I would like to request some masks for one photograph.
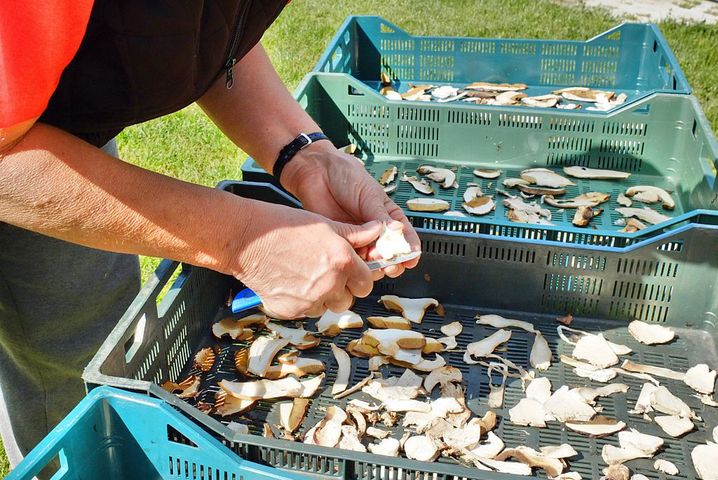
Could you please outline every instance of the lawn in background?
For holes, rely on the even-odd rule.
[[[290,89],[294,88],[304,75],[312,68],[334,33],[346,16],[353,14],[370,14],[382,16],[412,34],[425,35],[586,40],[620,23],[605,10],[563,6],[546,0],[484,0],[480,2],[464,0],[424,1],[340,1],[294,0],[264,37],[264,44],[280,75]],[[139,166],[188,181],[213,187],[219,180],[240,178],[240,169],[244,156],[210,124],[195,105],[175,114],[127,129],[118,138],[121,158]],[[718,130],[718,77],[713,66],[718,64],[718,27],[665,21],[660,26],[711,122],[714,131]],[[157,265],[158,259],[143,257],[142,262],[143,278],[147,278]],[[7,460],[0,454],[0,477],[7,473]]]

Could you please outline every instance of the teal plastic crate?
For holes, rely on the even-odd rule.
[[[421,196],[406,182],[401,182],[392,197],[418,227],[439,230],[472,232],[500,236],[621,247],[691,222],[717,223],[718,187],[716,176],[718,145],[707,120],[695,97],[688,95],[655,94],[606,114],[584,112],[578,115],[560,110],[544,109],[528,110],[512,107],[486,107],[479,112],[471,106],[386,101],[370,87],[346,74],[309,74],[295,92],[296,98],[337,146],[354,143],[370,174],[378,179],[390,164],[410,173],[422,164],[456,167],[460,189],[437,189],[435,197],[449,201],[452,210],[462,211],[462,196],[469,182],[478,182],[485,193],[493,195],[504,178],[517,176],[522,169],[546,166],[560,172],[562,167],[572,165],[627,171],[632,175],[625,181],[574,180],[577,185],[567,189],[566,199],[591,190],[611,193],[611,200],[603,205],[605,212],[594,220],[589,228],[575,227],[570,223],[574,210],[550,208],[555,226],[533,226],[509,221],[499,195],[496,210],[486,216],[450,217],[440,214],[410,212],[405,208],[407,199]],[[630,186],[643,184],[657,186],[675,192],[676,207],[669,215],[671,220],[634,233],[625,233],[614,223],[620,216],[615,212],[617,195]],[[253,181],[271,181],[271,177],[249,161],[243,169],[243,178]],[[496,181],[479,180],[471,171],[477,168],[499,168],[506,173]]]
[[[688,94],[691,89],[671,49],[657,26],[650,24],[625,23],[585,41],[443,37],[412,36],[387,20],[377,16],[350,16],[344,22],[315,67],[315,72],[342,73],[357,79],[374,89],[379,90],[381,73],[385,73],[398,82],[398,91],[407,91],[409,84],[448,84],[458,87],[477,81],[519,83],[528,84],[527,95],[542,95],[558,88],[578,86],[606,89],[626,94],[628,104],[656,92]]]
[[[494,313],[531,322],[545,335],[556,358],[571,348],[557,339],[555,316],[573,312],[575,328],[602,332],[610,339],[633,348],[632,360],[682,371],[700,361],[718,367],[717,345],[718,329],[718,226],[693,224],[620,248],[501,238],[487,235],[419,230],[423,253],[419,266],[396,279],[382,279],[368,298],[358,300],[352,309],[363,317],[387,314],[377,301],[381,294],[438,298],[446,308],[445,318],[428,311],[422,324],[412,327],[436,338],[441,324],[460,320],[466,332],[458,338],[460,349],[492,332],[474,322],[475,313]],[[214,367],[203,375],[201,402],[213,403],[219,379],[234,378],[233,353],[244,344],[218,341],[209,333],[212,323],[229,315],[226,300],[242,286],[234,278],[201,268],[164,261],[147,283],[84,372],[88,388],[104,385],[145,392],[167,401],[224,441],[230,448],[248,460],[302,473],[313,480],[456,479],[494,480],[515,478],[460,465],[448,459],[430,463],[310,445],[262,436],[262,424],[278,422],[277,402],[262,401],[243,419],[211,417],[158,387],[161,382],[196,373],[191,364],[196,351],[209,345],[220,347]],[[496,411],[501,419],[498,434],[508,446],[570,443],[581,453],[570,465],[585,478],[600,478],[603,466],[600,456],[602,446],[616,438],[590,439],[553,425],[546,429],[513,426],[508,420],[508,411],[524,394],[518,380],[508,383],[504,408]],[[679,439],[668,439],[661,456],[677,464],[684,479],[696,479],[689,457],[690,448],[710,438],[710,431],[718,422],[718,410],[702,405],[682,381],[664,380],[665,385],[703,418],[696,430]],[[338,371],[326,339],[318,348],[304,351],[301,355],[324,360],[328,376],[299,431],[303,433],[321,419],[328,405],[343,405],[359,393],[338,401],[331,397],[331,386]],[[646,433],[662,435],[655,424],[629,414],[644,381],[629,377],[620,378],[631,387],[628,393],[600,400],[604,413]],[[489,380],[483,367],[466,365],[459,350],[445,355],[446,361],[463,371],[469,409],[478,414],[486,412]],[[628,321],[636,319],[669,325],[678,331],[678,340],[668,345],[648,346],[637,343],[627,332]],[[290,197],[266,183],[223,182],[221,189],[255,200],[298,206]],[[521,365],[527,365],[532,340],[528,334],[515,331],[503,356]],[[587,385],[588,380],[577,378],[570,368],[557,362],[544,374],[555,384]],[[631,471],[659,479],[650,459],[629,462]],[[351,385],[368,375],[367,359],[352,359]],[[250,435],[234,434],[223,424],[230,420],[249,423]],[[361,330],[346,330],[332,340],[341,347],[361,335]],[[384,367],[384,376],[400,373],[400,369]],[[314,330],[311,318],[304,327]]]
[[[190,479],[221,480],[259,479],[278,480],[299,478],[290,474],[281,474],[275,469],[247,461],[237,456],[214,438],[167,404],[147,396],[102,386],[90,392],[8,476],[6,480],[31,480],[42,471],[46,475],[52,474],[52,480],[90,479],[117,480],[135,479],[150,480]]]

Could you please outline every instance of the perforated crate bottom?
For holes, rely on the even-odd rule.
[[[690,458],[692,448],[709,439],[712,428],[718,424],[718,410],[701,404],[689,387],[678,381],[661,379],[661,383],[687,403],[703,420],[696,422],[696,430],[679,439],[668,438],[655,423],[645,421],[642,416],[630,414],[644,382],[638,379],[619,375],[613,382],[621,382],[631,386],[627,394],[618,394],[597,400],[603,408],[602,414],[622,421],[644,433],[661,436],[665,441],[665,448],[652,459],[636,460],[626,463],[634,473],[641,473],[652,479],[667,478],[651,467],[656,458],[668,459],[680,469],[680,475],[671,478],[693,479],[695,475]],[[540,374],[550,379],[554,391],[562,385],[596,387],[602,385],[576,376],[571,369],[557,360],[560,354],[570,354],[572,347],[559,340],[554,316],[510,311],[492,311],[457,305],[446,305],[446,315],[442,318],[431,312],[427,313],[422,324],[412,326],[429,337],[437,338],[443,336],[439,330],[441,325],[459,320],[465,328],[458,338],[459,349],[492,333],[495,329],[475,324],[475,314],[497,313],[507,317],[530,321],[541,331],[548,341],[554,354],[553,363],[549,370]],[[496,432],[508,447],[523,445],[534,447],[570,443],[580,454],[570,461],[570,469],[578,472],[585,478],[599,478],[605,465],[601,458],[602,445],[609,443],[617,446],[617,435],[602,439],[593,439],[567,431],[559,422],[550,422],[547,428],[518,427],[508,421],[508,410],[524,397],[519,380],[508,379],[505,394],[504,408],[495,411],[501,417]],[[591,331],[602,331],[609,340],[629,346],[634,352],[626,358],[639,362],[684,371],[697,363],[717,364],[715,342],[709,334],[700,330],[676,329],[678,339],[669,345],[647,346],[638,343],[628,333],[625,323],[577,317],[571,327]],[[336,374],[336,366],[329,344],[330,340],[341,347],[361,336],[361,329],[346,330],[332,340],[324,339],[318,348],[301,352],[302,356],[321,359],[327,366],[327,376],[322,393],[312,401],[307,417],[298,431],[301,435],[323,418],[326,407],[333,405],[345,406],[347,401],[354,398],[372,401],[371,397],[359,392],[337,401],[332,399],[330,391]],[[237,380],[233,362],[233,352],[247,345],[242,342],[219,341],[213,338],[208,324],[206,335],[195,351],[207,346],[219,346],[221,351],[211,371],[203,374],[201,395],[193,401],[213,403],[219,379]],[[464,365],[462,351],[443,353],[446,362],[463,371],[468,406],[477,415],[482,415],[488,408],[489,379],[485,367]],[[262,401],[245,416],[217,417],[226,422],[231,420],[248,424],[251,435],[262,435],[263,422],[278,426],[278,401]],[[500,354],[521,366],[527,367],[534,335],[521,330],[512,329],[512,337]],[[374,315],[388,315],[375,295],[358,301],[353,310],[364,318]],[[352,358],[351,386],[369,375],[366,359]],[[402,374],[403,368],[385,366],[381,368],[384,377]],[[302,452],[302,444],[286,441],[286,451]],[[199,373],[191,368],[191,359],[179,378]],[[402,438],[401,416],[398,425],[393,430],[394,438]],[[215,322],[230,315],[224,308],[216,314]],[[306,330],[314,330],[314,320],[307,320]],[[456,463],[453,459],[439,458],[439,462]],[[538,471],[534,476],[545,479],[543,471]],[[381,456],[376,456],[376,465],[382,465]],[[477,479],[485,474],[475,469]],[[275,435],[281,435],[279,428],[274,426]],[[425,472],[431,472],[431,465],[427,463]],[[372,474],[365,478],[381,478]],[[498,376],[493,379],[495,384],[500,380]]]

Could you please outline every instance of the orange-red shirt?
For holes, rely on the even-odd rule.
[[[47,106],[49,100],[57,86],[62,72],[76,54],[85,32],[94,0],[0,0],[0,128],[5,128],[40,116]]]

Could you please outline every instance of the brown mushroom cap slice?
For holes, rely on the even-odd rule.
[[[422,354],[427,355],[434,353],[441,353],[444,349],[444,345],[437,339],[426,337],[426,343],[422,349]]]
[[[599,169],[595,169],[579,166],[568,166],[563,168],[564,173],[574,178],[606,180],[619,179],[617,180],[630,178],[630,173],[612,170]]]
[[[397,172],[397,167],[392,165],[387,168],[382,174],[379,180],[380,185],[385,186],[393,182],[396,176]]]
[[[629,323],[628,328],[629,333],[637,340],[642,343],[649,345],[661,344],[669,342],[675,338],[675,332],[671,329],[659,324],[651,324],[639,320],[635,320]]]
[[[494,169],[474,169],[473,172],[474,175],[480,178],[487,179],[496,179],[502,174],[502,170]]]
[[[360,328],[364,326],[364,323],[361,317],[357,314],[348,310],[343,312],[337,313],[327,310],[316,323],[316,327],[319,333],[328,337],[333,337],[338,335],[342,330],[347,329]]]
[[[320,339],[314,336],[309,332],[302,328],[291,328],[272,322],[267,322],[266,328],[282,338],[288,339],[290,344],[299,350],[304,350],[316,347],[320,343]]]
[[[595,416],[592,420],[585,422],[576,421],[566,422],[565,424],[566,428],[581,434],[597,438],[599,438],[611,435],[622,430],[627,426],[623,421],[618,421],[602,416]]]
[[[332,395],[336,395],[347,389],[350,373],[351,375],[351,360],[348,354],[342,349],[332,342],[331,346],[332,352],[337,363],[337,375],[331,391]]]
[[[320,360],[302,357],[298,357],[294,363],[280,363],[276,365],[271,365],[268,369],[265,375],[265,378],[274,380],[284,378],[288,376],[293,375],[299,378],[309,375],[316,374],[324,372],[325,368],[324,363]]]
[[[438,301],[432,298],[407,298],[394,295],[384,295],[379,299],[386,309],[391,311],[398,312],[405,318],[411,322],[421,324],[426,311],[430,307],[434,307],[438,314],[440,313],[441,307]],[[417,349],[422,347],[413,347]]]
[[[237,414],[241,414],[246,412],[255,406],[256,402],[255,400],[247,400],[234,397],[228,392],[221,387],[216,396],[215,407],[215,412],[221,416],[227,416]]]
[[[377,356],[380,356],[380,353],[376,346],[377,345],[370,345],[362,341],[362,338],[353,340],[348,343],[346,348],[347,352],[354,356],[361,358],[369,358]]]
[[[412,211],[431,212],[442,212],[450,209],[450,204],[445,200],[430,198],[415,198],[407,201],[406,204],[407,208]]]
[[[248,355],[249,355],[247,371],[259,377],[264,377],[269,367],[277,353],[283,348],[289,344],[290,340],[285,338],[276,338],[268,336],[264,336],[255,339],[251,344]]]
[[[372,317],[367,317],[367,321],[371,327],[376,328],[385,328],[409,330],[411,329],[411,325],[409,321],[403,317],[399,316],[386,316],[388,317],[370,316]]]
[[[423,165],[416,169],[419,174],[424,175],[431,180],[435,181],[440,184],[441,187],[445,189],[454,187],[456,182],[456,173],[452,170],[445,168],[429,166],[430,165]]]
[[[199,394],[200,378],[198,375],[191,375],[179,383],[177,383],[170,381],[164,382],[161,386],[164,390],[175,394],[180,398],[185,399],[190,398],[194,398]]]
[[[467,202],[462,203],[462,207],[469,213],[475,215],[485,215],[489,213],[494,210],[496,206],[494,201],[490,197],[484,196],[479,196],[481,197],[476,197],[471,200]]]
[[[309,400],[305,398],[296,398],[291,402],[283,402],[279,404],[279,408],[280,424],[287,432],[292,433],[297,430],[302,423],[308,410],[309,404]]]
[[[367,344],[372,346],[376,346],[380,353],[387,355],[393,355],[397,349],[422,349],[426,344],[426,339],[422,333],[410,330],[390,329],[368,329],[363,332],[362,341]]]
[[[213,348],[209,347],[206,347],[202,349],[195,355],[193,364],[195,368],[196,368],[203,372],[207,372],[211,369],[214,364],[216,357],[216,355]]]
[[[223,319],[212,326],[213,335],[217,338],[222,338],[227,336],[234,340],[247,340],[252,338],[254,332],[248,327],[256,325],[263,325],[268,321],[268,317],[262,314],[253,314],[237,320],[230,317]]]

